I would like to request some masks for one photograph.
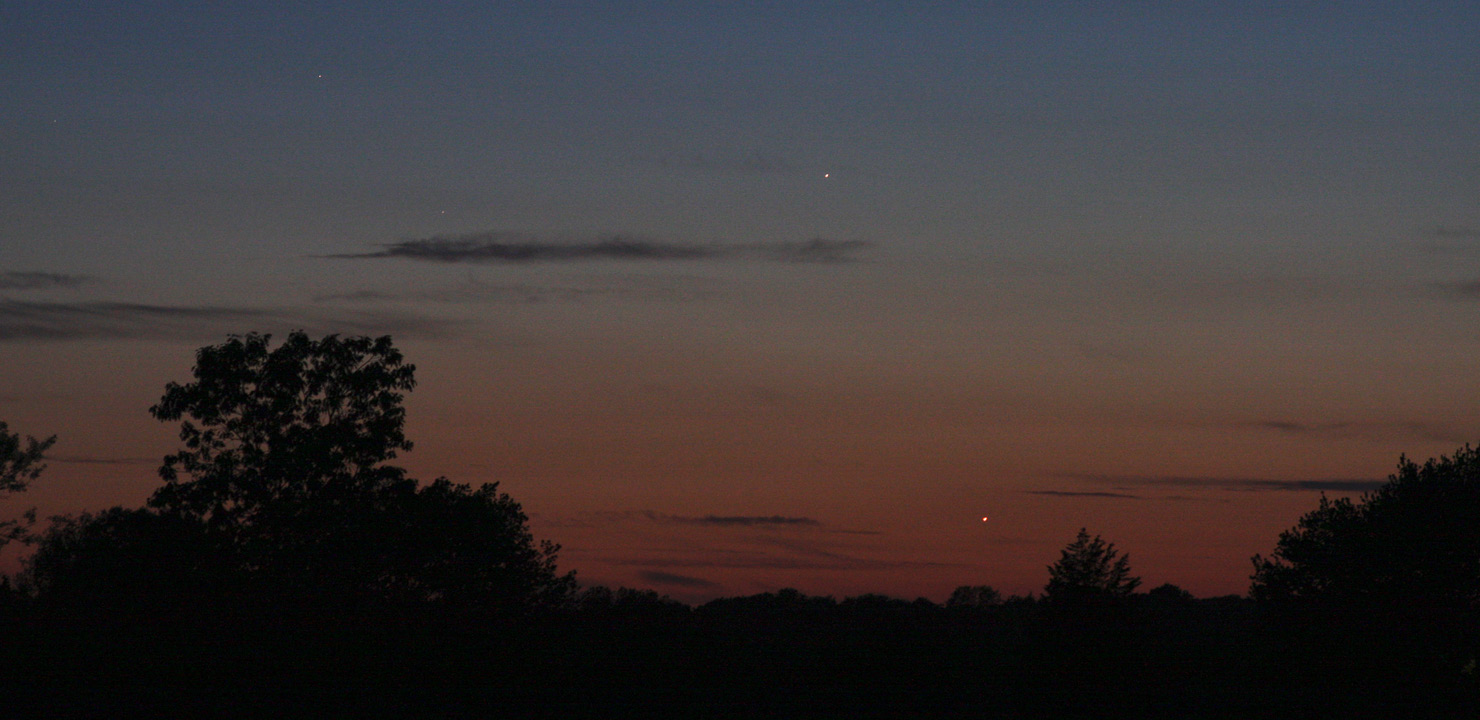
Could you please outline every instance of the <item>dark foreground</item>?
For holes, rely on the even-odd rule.
[[[718,601],[697,609],[665,602],[614,604],[513,619],[429,609],[329,613],[298,610],[34,608],[0,608],[6,660],[3,713],[8,717],[115,716],[140,712],[163,717],[341,717],[350,716],[583,718],[1105,718],[1476,717],[1473,617],[1414,621],[1418,615],[1273,612],[1237,598],[1171,602],[1143,598],[1120,607],[1062,608],[1029,601],[970,610],[865,597],[842,602],[783,593]]]

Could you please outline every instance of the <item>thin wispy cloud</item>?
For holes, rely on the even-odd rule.
[[[709,174],[740,175],[792,175],[801,172],[798,167],[776,156],[756,151],[748,153],[731,153],[727,154],[701,153],[654,155],[637,156],[630,159],[633,164],[669,170],[683,170]]]
[[[1480,280],[1472,281],[1445,283],[1436,283],[1433,287],[1452,299],[1471,300],[1480,300]]]
[[[162,458],[132,457],[116,457],[77,455],[46,455],[46,461],[67,464],[108,465],[157,465],[161,463]]]
[[[1463,442],[1467,439],[1461,433],[1429,423],[1412,421],[1382,422],[1308,422],[1284,419],[1264,419],[1238,424],[1242,427],[1268,431],[1285,435],[1315,439],[1344,440],[1356,438],[1379,439],[1412,439],[1428,441]]]
[[[601,558],[611,565],[634,566],[646,566],[659,565],[667,567],[756,569],[803,570],[854,570],[947,567],[960,567],[964,564],[927,561],[882,559],[845,556],[819,557],[791,556],[773,553],[739,553],[728,555],[714,555],[687,557],[641,558]]]
[[[898,547],[866,537],[875,533],[840,533],[828,530],[816,519],[803,516],[775,515],[676,515],[645,511],[584,513],[587,528],[601,522],[642,523],[649,528],[629,528],[632,537],[644,538],[644,548],[612,553],[596,551],[591,560],[614,565],[634,566],[670,573],[676,568],[730,568],[796,570],[856,570],[954,566],[955,564],[898,557]]]
[[[564,284],[495,284],[473,281],[446,290],[399,293],[379,290],[364,290],[317,295],[312,300],[317,303],[356,304],[419,303],[489,303],[527,305],[550,303],[580,303],[613,299],[658,302],[685,302],[711,299],[719,296],[721,292],[700,285],[698,281],[687,278],[593,278],[570,281]]]
[[[1346,492],[1366,492],[1382,486],[1387,481],[1362,478],[1295,479],[1202,477],[1190,476],[1077,474],[1066,474],[1059,477],[1092,483],[1109,484],[1122,487],[1135,486],[1199,488],[1240,491],[1310,492],[1317,491]]]
[[[831,528],[818,519],[802,516],[770,515],[678,515],[646,510],[627,511],[602,511],[581,513],[574,516],[541,518],[544,523],[554,527],[592,527],[611,523],[634,522],[657,525],[726,529],[744,529],[778,531],[802,531],[819,534],[869,536],[885,534],[881,531],[864,529]]]
[[[660,523],[722,527],[816,527],[821,525],[820,521],[807,517],[772,515],[716,515],[688,516],[667,514],[644,510],[617,514],[621,517],[633,517]]]
[[[449,264],[460,263],[492,264],[555,263],[591,261],[674,261],[752,259],[792,263],[843,263],[858,260],[858,254],[872,246],[866,241],[817,238],[796,242],[703,245],[676,243],[620,236],[578,241],[560,241],[512,233],[488,232],[459,236],[440,236],[389,243],[374,251],[323,255],[317,257],[332,259],[400,259]]]
[[[74,288],[96,281],[91,276],[41,272],[13,271],[0,273],[0,290],[39,290],[57,288]]]
[[[637,574],[644,581],[657,585],[699,589],[715,588],[721,587],[719,583],[696,577],[654,570],[645,570]]]
[[[26,302],[0,299],[0,340],[44,340],[148,338],[175,336],[191,328],[221,324],[241,326],[259,322],[268,315],[262,311],[236,308],[204,306],[171,306],[137,303],[96,301],[69,303]]]
[[[677,521],[692,524],[718,526],[740,526],[745,527],[768,526],[817,526],[822,523],[814,519],[805,517],[789,517],[776,515],[768,516],[725,516],[707,515],[702,517],[692,518],[678,518]]]
[[[324,313],[283,308],[271,309],[216,306],[182,306],[106,301],[62,303],[25,302],[0,298],[0,341],[61,341],[85,339],[206,339],[252,331],[284,331],[296,329],[328,333],[380,334],[433,336],[444,334],[450,326],[448,322],[406,313]]]
[[[1480,229],[1464,226],[1441,226],[1433,229],[1421,245],[1421,249],[1430,252],[1460,252],[1480,250]]]
[[[453,238],[443,237],[402,241],[388,244],[378,251],[323,256],[338,259],[362,259],[395,258],[445,263],[517,263],[547,261],[612,260],[687,260],[713,257],[714,250],[706,248],[616,237],[587,242],[561,243],[544,241],[499,233],[488,233]]]
[[[1111,492],[1081,491],[1047,490],[1031,490],[1029,491],[1023,491],[1027,494],[1060,497],[1086,497],[1101,498],[1124,499],[1142,499],[1141,496],[1131,494]]]
[[[725,528],[816,528],[822,525],[820,521],[809,517],[774,515],[679,515],[646,510],[602,511],[581,513],[573,517],[562,519],[549,519],[552,525],[589,527],[597,524],[634,521],[664,525],[680,525]]]
[[[806,263],[844,263],[856,261],[860,253],[872,247],[870,242],[858,240],[833,240],[820,238],[805,241],[757,246],[755,251],[770,259],[783,262]],[[739,252],[744,252],[744,246],[739,246]]]
[[[328,293],[315,296],[311,299],[316,303],[330,303],[334,302],[353,303],[369,303],[436,300],[434,301],[445,301],[443,297],[429,293],[420,293],[403,295],[389,292],[374,290],[358,290],[340,293]]]

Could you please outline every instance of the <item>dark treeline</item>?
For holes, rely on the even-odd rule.
[[[1065,718],[1474,717],[1480,706],[1480,452],[1467,448],[1421,465],[1403,459],[1387,485],[1357,501],[1325,501],[1279,538],[1270,557],[1254,557],[1250,596],[1198,599],[1170,584],[1142,592],[1127,555],[1083,529],[1049,568],[1042,595],[1004,598],[988,585],[963,585],[943,604],[867,595],[838,600],[788,590],[688,606],[647,590],[583,587],[556,566],[558,546],[532,538],[521,506],[495,486],[415,481],[389,462],[412,445],[403,435],[402,395],[414,386],[413,371],[386,338],[310,338],[294,332],[276,349],[261,334],[236,337],[198,352],[193,383],[169,385],[151,414],[180,425],[181,449],[164,460],[161,485],[146,505],[37,521],[32,512],[0,524],[0,541],[33,544],[21,574],[0,580],[0,634],[8,663],[0,675],[6,716],[341,716],[793,718]],[[0,494],[20,493],[41,476],[48,440],[23,439],[0,422]]]
[[[19,716],[108,715],[121,708],[150,707],[169,715],[326,716],[373,714],[487,717],[1168,717],[1460,717],[1476,707],[1473,667],[1446,661],[1438,646],[1415,646],[1408,623],[1348,614],[1280,619],[1246,598],[1185,599],[1143,594],[1114,605],[1075,607],[1024,598],[991,607],[958,607],[869,596],[839,600],[785,591],[715,601],[693,608],[641,591],[524,614],[425,605],[350,609],[240,603],[225,599],[187,607],[41,606],[10,601],[0,618],[12,662],[5,672],[7,709]]]

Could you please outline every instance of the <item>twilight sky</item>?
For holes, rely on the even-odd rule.
[[[168,381],[188,381],[194,349],[244,331],[391,334],[418,369],[404,463],[418,478],[501,483],[584,582],[649,587],[688,601],[794,587],[809,593],[944,597],[956,585],[989,583],[1010,594],[1040,590],[1049,564],[1082,525],[1125,549],[1148,587],[1170,581],[1201,595],[1245,592],[1250,563],[1320,497],[1357,494],[1385,478],[1402,453],[1421,460],[1480,438],[1480,9],[1475,3],[706,3],[352,3],[14,2],[0,8],[0,418],[22,433],[60,436],[47,473],[29,494],[0,501],[0,514],[71,512],[144,502],[177,430],[147,416]]]

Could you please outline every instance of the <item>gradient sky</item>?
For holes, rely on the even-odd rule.
[[[18,2],[0,7],[0,418],[22,433],[59,436],[48,471],[29,494],[0,501],[0,512],[71,512],[144,502],[177,430],[147,416],[168,381],[188,381],[194,349],[244,331],[391,334],[418,369],[404,463],[418,477],[501,483],[584,582],[653,588],[687,601],[795,587],[809,593],[944,598],[955,585],[989,583],[1010,594],[1040,590],[1057,553],[1083,525],[1126,550],[1148,587],[1170,581],[1201,595],[1245,592],[1250,566],[1320,495],[1354,495],[1385,478],[1401,453],[1420,460],[1480,439],[1480,5],[1457,3],[568,3],[302,4],[123,2]]]

